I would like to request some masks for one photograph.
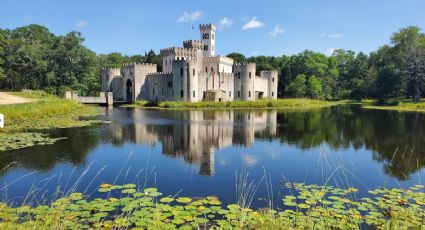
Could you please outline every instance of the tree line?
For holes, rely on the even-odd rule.
[[[20,27],[13,30],[0,29],[0,89],[18,91],[24,89],[41,89],[53,94],[62,95],[67,90],[73,90],[77,91],[82,95],[93,95],[98,93],[100,89],[100,69],[103,67],[121,67],[124,63],[141,62],[161,63],[160,56],[151,50],[143,55],[126,56],[119,53],[112,53],[105,55],[96,53],[87,48],[83,45],[84,39],[79,32],[73,31],[63,36],[58,36],[52,33],[45,27],[33,24],[28,26]]]
[[[418,27],[413,26],[400,29],[392,35],[390,44],[384,45],[377,50],[368,54],[341,49],[337,50],[330,56],[308,50],[295,55],[246,57],[239,53],[232,53],[226,56],[233,58],[237,62],[257,62],[257,71],[279,69],[279,80],[278,93],[279,97],[305,97],[329,100],[352,99],[358,100],[367,98],[385,101],[392,99],[411,98],[417,101],[425,94],[425,35]],[[74,31],[62,36],[53,34],[45,27],[38,25],[29,25],[12,30],[0,29],[0,89],[14,90],[29,89],[40,89],[57,94],[61,94],[66,90],[76,90],[83,95],[96,94],[99,90],[99,70],[103,67],[119,67],[126,63],[156,63],[161,71],[162,60],[161,56],[152,50],[142,55],[127,56],[116,52],[108,54],[97,54],[84,46],[82,34]]]

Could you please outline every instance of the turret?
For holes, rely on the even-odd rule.
[[[203,51],[204,56],[215,56],[215,38],[216,26],[213,24],[202,24],[199,26],[200,30],[200,38],[204,45]]]

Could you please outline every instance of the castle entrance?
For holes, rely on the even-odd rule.
[[[133,100],[133,85],[131,80],[129,78],[126,83],[126,98],[128,102],[132,102]]]

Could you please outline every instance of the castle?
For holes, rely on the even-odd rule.
[[[260,72],[260,76],[256,76],[256,63],[235,63],[233,59],[215,54],[216,26],[212,24],[202,24],[199,26],[200,32],[200,40],[189,40],[183,42],[183,47],[172,47],[161,50],[163,72],[157,72],[157,64],[140,64],[136,63],[126,64],[121,68],[105,68],[101,70],[101,87],[103,92],[113,92],[114,100],[128,101],[145,100],[158,102],[163,101],[184,101],[188,102],[211,101],[224,101],[245,100],[250,101],[263,98],[277,99],[277,90],[278,74],[276,70]]]

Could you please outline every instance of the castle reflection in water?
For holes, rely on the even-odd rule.
[[[215,149],[220,149],[232,146],[252,146],[254,143],[254,137],[257,136],[267,138],[276,137],[276,131],[277,111],[271,111],[189,111],[176,113],[172,111],[161,113],[160,117],[154,111],[128,109],[124,111],[129,114],[122,114],[123,110],[118,111],[119,114],[113,114],[118,110],[112,110],[108,111],[108,115],[116,119],[120,117],[131,117],[134,121],[122,122],[112,122],[111,127],[113,143],[118,145],[128,141],[138,144],[143,144],[154,145],[160,143],[162,147],[163,154],[177,158],[182,158],[190,164],[199,164],[199,173],[202,175],[214,175]]]

